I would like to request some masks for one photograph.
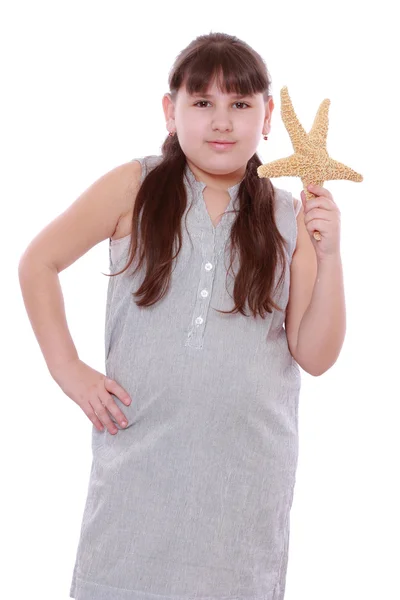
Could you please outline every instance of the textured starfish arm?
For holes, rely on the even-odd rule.
[[[257,169],[257,173],[260,178],[265,177],[297,176],[298,171],[300,162],[298,155],[293,155],[286,158],[279,159],[263,165],[260,165]]]
[[[288,92],[288,88],[286,86],[281,89],[281,116],[284,124],[289,134],[295,152],[299,152],[307,142],[307,135],[295,112]]]
[[[328,129],[328,115],[330,103],[330,99],[325,99],[321,104],[315,117],[313,125],[308,135],[308,139],[312,146],[320,148],[326,148]]]
[[[349,180],[355,182],[363,182],[363,177],[358,173],[342,163],[332,159],[331,158],[328,165],[327,172],[325,179],[326,181],[331,180]]]

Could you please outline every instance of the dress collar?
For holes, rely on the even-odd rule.
[[[199,223],[208,231],[219,236],[226,237],[229,233],[230,228],[237,214],[238,206],[238,192],[240,185],[243,180],[227,189],[230,197],[229,203],[223,215],[217,225],[213,224],[210,217],[204,200],[203,191],[207,185],[203,182],[196,179],[194,174],[187,163],[184,171],[190,190],[190,196],[194,199],[195,209],[195,214]]]

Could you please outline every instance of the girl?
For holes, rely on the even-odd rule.
[[[344,308],[339,241],[339,212],[330,193],[324,187],[315,189],[316,199],[302,203],[257,174],[259,136],[269,134],[273,107],[268,71],[261,57],[239,38],[216,32],[196,38],[178,57],[169,77],[170,91],[162,99],[168,133],[160,154],[133,159],[104,175],[30,244],[21,260],[19,274],[26,307],[52,377],[93,423],[92,438],[93,460],[70,594],[78,600],[222,599],[283,600],[285,590],[291,511],[298,456],[298,403],[301,380],[299,365],[311,375],[321,375],[335,362],[344,338]],[[67,327],[57,274],[96,244],[109,237],[110,241],[110,269],[105,328],[105,375],[80,361]],[[316,228],[323,236],[319,243],[311,235]]]

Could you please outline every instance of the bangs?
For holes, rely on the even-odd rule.
[[[182,70],[178,89],[182,83],[188,94],[205,94],[213,83],[215,81],[219,90],[223,93],[241,95],[253,95],[259,93],[268,93],[269,81],[260,70],[260,65],[245,51],[238,45],[232,44],[222,47],[217,44],[210,44],[197,49],[195,53],[182,66]]]

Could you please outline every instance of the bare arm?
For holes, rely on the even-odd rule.
[[[77,351],[68,328],[62,291],[57,270],[34,258],[27,257],[20,265],[18,272],[21,289],[26,310],[36,337],[50,373],[57,382],[56,373],[58,367],[71,361],[79,358]]]
[[[318,375],[325,373],[337,360],[344,342],[346,329],[346,314],[342,263],[340,255],[318,262],[317,278],[313,290],[311,301],[302,318],[299,329],[296,351],[300,359],[312,367],[309,372]]]
[[[132,402],[128,392],[114,380],[109,379],[80,360],[68,329],[64,306],[64,302],[57,270],[31,257],[19,265],[19,277],[25,306],[35,334],[52,377],[68,397],[78,404],[85,414],[99,431],[104,431],[104,427],[113,435],[118,432],[118,425],[123,428],[127,427],[129,418],[120,409],[112,394],[127,406]]]
[[[119,221],[131,208],[140,179],[141,167],[139,162],[131,161],[115,168],[96,181],[63,213],[46,226],[30,243],[20,260],[18,272],[24,303],[34,332],[50,372],[56,381],[55,372],[60,366],[79,358],[67,325],[64,301],[58,274],[99,242],[112,236],[116,229]]]

